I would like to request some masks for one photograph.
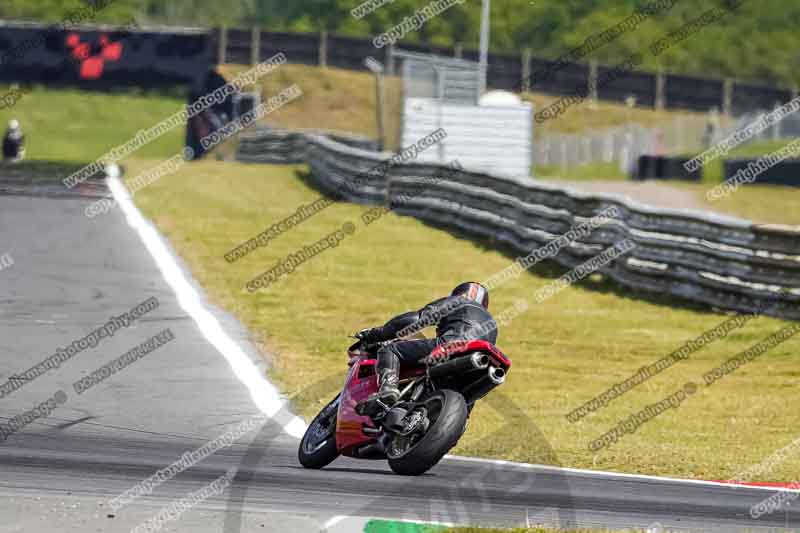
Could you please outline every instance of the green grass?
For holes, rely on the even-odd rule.
[[[771,224],[780,224],[797,226],[800,231],[800,210],[797,206],[800,202],[800,188],[763,185],[748,185],[741,188],[729,196],[710,203],[705,196],[707,188],[697,191],[697,195],[712,209],[738,216],[760,223]]]
[[[800,399],[797,353],[800,341],[792,339],[708,389],[695,394],[677,410],[668,411],[597,455],[586,445],[632,413],[671,394],[687,380],[701,381],[702,374],[783,326],[781,321],[761,317],[709,346],[579,422],[567,423],[565,414],[612,385],[722,322],[726,316],[663,298],[644,299],[594,278],[539,304],[501,330],[498,345],[515,361],[509,379],[498,393],[517,405],[514,430],[498,433],[508,421],[484,401],[476,409],[469,428],[456,453],[580,467],[705,479],[726,479],[755,464],[798,437],[798,413],[790,407]],[[337,392],[345,371],[347,335],[437,298],[465,279],[484,279],[506,267],[514,256],[497,251],[493,243],[468,239],[392,213],[367,227],[360,221],[364,206],[336,204],[235,263],[227,264],[222,254],[318,197],[318,193],[297,176],[300,167],[248,165],[203,162],[192,164],[138,193],[135,200],[171,241],[215,303],[235,313],[272,356],[271,376],[296,402],[297,410],[308,417]],[[281,258],[341,227],[346,220],[357,224],[355,235],[296,269],[294,273],[265,291],[249,295],[243,285]],[[546,265],[493,291],[493,309],[500,312],[548,283],[563,271]],[[763,481],[793,481],[800,469],[800,457],[791,457],[763,476]],[[334,375],[325,389],[301,395],[309,385]]]
[[[715,185],[723,181],[723,160],[727,159],[744,158],[756,158],[768,154],[785,146],[790,140],[782,140],[780,141],[759,141],[744,145],[733,150],[727,155],[710,162],[703,167],[703,183],[711,185]],[[699,154],[685,154],[687,158],[692,158]]]
[[[677,116],[688,117],[698,117],[704,114],[694,112],[670,110],[656,110],[644,107],[630,107],[622,103],[616,103],[608,101],[599,101],[594,104],[587,101],[572,106],[557,118],[545,121],[541,124],[535,123],[534,128],[536,136],[544,134],[575,133],[583,133],[587,130],[600,130],[632,123],[640,124],[645,127],[652,127],[672,122]],[[534,104],[534,111],[538,112],[563,97],[541,93],[523,93],[521,98]]]
[[[706,192],[712,188],[714,184],[693,184],[671,181],[668,186],[691,191],[696,197],[698,201],[704,203],[708,209],[746,219],[758,224],[775,224],[797,226],[800,230],[800,211],[797,207],[800,200],[800,188],[764,185],[748,185],[741,187],[734,193],[721,199],[711,202],[706,197]]]
[[[800,211],[797,207],[800,200],[800,188],[765,185],[747,185],[739,188],[735,193],[710,203],[706,197],[707,191],[723,181],[723,170],[722,159],[717,159],[704,166],[702,184],[691,184],[672,181],[669,185],[692,191],[700,201],[708,205],[709,209],[744,218],[759,223],[779,224],[800,226]],[[756,142],[743,146],[732,151],[724,158],[757,158],[783,148],[790,140]],[[693,157],[698,154],[691,154],[686,157]]]
[[[555,166],[536,166],[534,170],[534,177],[537,179],[546,179],[576,181],[595,181],[599,180],[608,181],[624,181],[629,179],[629,176],[621,170],[618,162],[610,163],[596,163],[563,169]]]
[[[172,114],[182,109],[186,99],[177,94],[171,95],[141,92],[109,93],[82,91],[75,89],[51,90],[40,87],[35,87],[12,107],[0,110],[0,127],[4,128],[10,119],[15,118],[19,120],[26,135],[27,160],[32,160],[61,162],[65,164],[91,162],[115,147],[131,139],[138,130],[152,127]],[[181,127],[172,130],[136,152],[136,157],[151,158],[167,158],[181,149],[186,129]],[[1,86],[0,95],[9,91],[9,86]]]

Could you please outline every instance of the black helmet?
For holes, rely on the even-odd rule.
[[[466,282],[459,285],[452,291],[451,296],[465,295],[465,297],[478,303],[488,310],[489,298],[488,289],[479,283],[475,282]]]

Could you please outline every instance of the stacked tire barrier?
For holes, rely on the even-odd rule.
[[[328,138],[343,145],[375,153],[378,147],[378,142],[365,137],[318,130],[300,131],[289,132],[285,130],[265,128],[261,128],[244,138],[238,149],[238,159],[243,162],[254,163],[293,164],[303,164],[307,162],[308,136],[319,136]]]
[[[311,170],[312,179],[326,192],[351,202],[391,206],[396,212],[505,244],[525,255],[567,232],[570,228],[613,206],[620,216],[592,232],[589,236],[562,249],[553,259],[563,266],[572,269],[618,242],[629,238],[637,247],[598,271],[623,286],[635,290],[666,295],[714,307],[748,313],[765,307],[765,314],[791,320],[800,320],[800,231],[790,227],[754,225],[748,221],[701,212],[655,208],[638,204],[618,195],[589,194],[523,179],[494,176],[465,169],[455,172],[449,167],[414,162],[380,167],[392,154],[371,152],[350,147],[324,136],[275,131],[253,133],[240,139],[241,160],[298,163],[302,155]],[[272,153],[256,156],[260,149],[269,149]]]
[[[692,172],[687,171],[684,166],[690,160],[686,158],[663,156],[643,155],[639,157],[635,174],[633,176],[633,180],[640,180],[657,179],[664,180],[675,179],[698,182],[702,181],[702,167]]]

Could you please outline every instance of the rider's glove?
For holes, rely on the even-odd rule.
[[[366,344],[375,344],[380,341],[378,341],[380,331],[379,328],[367,328],[360,331],[356,334],[356,337]]]

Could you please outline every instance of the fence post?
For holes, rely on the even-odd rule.
[[[538,146],[539,150],[539,165],[548,166],[550,161],[550,139],[540,139],[538,145],[534,143],[535,148]]]
[[[675,132],[676,137],[675,150],[678,152],[682,152],[687,148],[688,144],[685,137],[685,132],[683,116],[678,113],[675,117]]]
[[[327,68],[328,52],[328,34],[327,30],[323,30],[320,34],[320,41],[318,53],[318,63],[320,67],[324,69]]]
[[[588,88],[589,99],[590,105],[596,105],[598,100],[598,64],[596,60],[591,60],[589,66],[589,77],[587,83],[588,83],[587,90]]]
[[[730,78],[725,78],[723,86],[723,94],[722,111],[725,116],[732,116],[732,108],[734,85],[734,80]]]
[[[434,70],[436,78],[436,104],[438,108],[437,119],[437,129],[443,129],[443,111],[445,91],[445,82],[443,73],[441,69],[434,67]],[[438,154],[438,161],[441,165],[445,163],[445,150],[444,141],[437,142]]]
[[[455,44],[454,49],[454,57],[459,59],[463,58],[463,44],[459,42]]]
[[[218,64],[225,64],[227,60],[226,51],[227,53],[227,26],[223,26],[219,28],[219,34],[218,51],[217,56]]]
[[[531,74],[530,70],[531,62],[531,48],[524,48],[522,56],[522,92],[530,92],[530,81]]]
[[[260,29],[257,27],[253,27],[251,33],[251,65],[255,65],[259,63],[260,59]]]
[[[655,101],[655,110],[664,110],[666,106],[666,96],[665,92],[666,82],[666,76],[663,70],[659,68],[656,74]]]
[[[582,164],[586,165],[591,164],[592,160],[592,140],[591,136],[584,136],[581,140],[584,155]],[[579,161],[579,166],[581,163]]]
[[[394,44],[390,43],[387,48],[386,65],[387,75],[391,76],[395,76],[395,49]]]

